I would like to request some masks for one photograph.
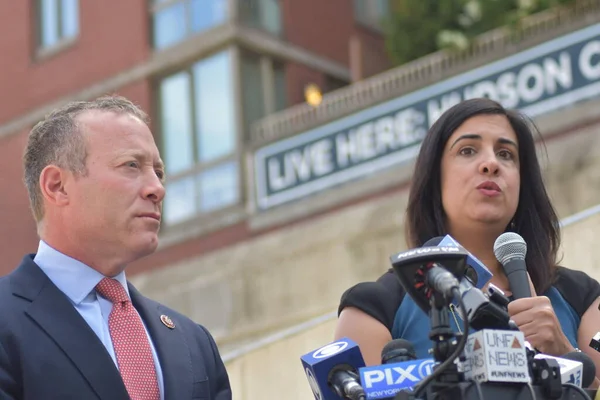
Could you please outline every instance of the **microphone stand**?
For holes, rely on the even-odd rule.
[[[456,348],[457,343],[459,338],[450,327],[449,318],[449,310],[447,300],[440,294],[434,292],[430,300],[431,307],[430,312],[431,329],[429,337],[433,342],[433,355],[437,366],[446,361]],[[426,397],[430,399],[437,398],[436,393],[455,386],[465,377],[458,370],[457,363],[452,363],[433,381],[426,388]],[[468,332],[463,333],[468,335]]]
[[[447,301],[443,295],[433,292],[430,301],[431,307],[429,313],[431,324],[431,330],[428,337],[433,341],[433,356],[437,366],[446,361],[456,348],[459,338],[450,327],[449,318],[449,310]],[[452,363],[434,380],[428,385],[423,394],[425,399],[459,399],[454,395],[459,383],[464,380],[463,374],[459,372],[456,363]],[[406,391],[400,391],[394,398],[394,400],[415,400],[414,392]]]
[[[484,396],[489,399],[510,398],[518,400],[535,398],[542,399],[578,399],[583,397],[571,390],[563,390],[560,378],[560,370],[556,361],[549,359],[533,359],[534,353],[527,349],[527,357],[533,385],[489,383],[482,383],[471,381],[465,381],[464,374],[459,371],[456,363],[449,364],[445,370],[429,384],[421,398],[428,400],[442,400],[475,399],[481,400]],[[440,294],[433,292],[430,301],[431,307],[429,313],[431,324],[430,338],[433,342],[433,355],[437,366],[446,361],[455,349],[461,336],[469,333],[455,334],[449,325],[449,311],[446,299]],[[501,296],[489,296],[489,301],[477,305],[469,320],[469,325],[475,329],[496,329],[519,330],[516,326],[512,324],[505,309],[508,299]],[[405,390],[396,394],[393,400],[416,400],[414,392]]]

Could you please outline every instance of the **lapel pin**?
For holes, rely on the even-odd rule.
[[[170,329],[174,329],[175,328],[175,324],[174,323],[169,316],[163,314],[163,315],[160,316],[161,321],[164,325]]]

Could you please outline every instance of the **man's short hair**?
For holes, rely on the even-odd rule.
[[[41,121],[34,126],[29,135],[27,144],[23,159],[24,167],[24,182],[28,192],[31,208],[35,219],[38,223],[43,219],[44,213],[43,198],[39,182],[41,173],[46,166],[54,165],[70,171],[79,176],[85,176],[87,172],[86,164],[87,152],[86,141],[80,130],[76,120],[77,116],[86,111],[96,110],[124,114],[130,114],[147,124],[149,123],[147,114],[126,98],[119,96],[103,96],[92,101],[77,101],[71,102],[51,112]]]

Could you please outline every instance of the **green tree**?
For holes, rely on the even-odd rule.
[[[483,33],[502,26],[516,27],[523,17],[554,7],[572,4],[576,0],[390,0],[390,15],[384,23],[386,34],[386,46],[391,59],[397,66],[442,49],[463,49],[467,47],[473,38]]]

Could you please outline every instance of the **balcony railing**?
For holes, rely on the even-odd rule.
[[[561,34],[569,32],[600,21],[600,0],[580,0],[574,7],[553,9],[525,18],[516,30],[500,28],[482,35],[473,42],[469,49],[461,52],[438,51],[429,55],[327,94],[317,108],[304,103],[270,115],[254,123],[250,131],[251,143],[254,148],[264,144],[299,133],[392,98],[406,94],[440,80],[504,57],[517,51],[537,44]]]

